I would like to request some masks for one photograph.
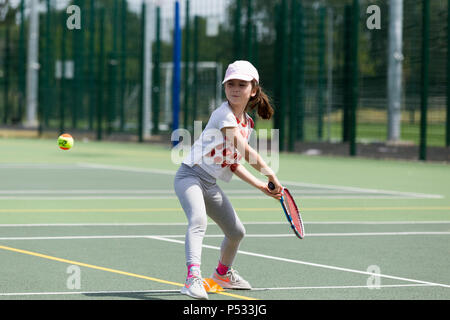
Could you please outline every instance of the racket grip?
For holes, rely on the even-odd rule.
[[[274,190],[275,189],[275,185],[271,182],[268,183],[268,187],[270,190]]]

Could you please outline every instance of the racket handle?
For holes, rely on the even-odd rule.
[[[268,187],[270,190],[274,190],[275,189],[275,185],[271,182],[268,183]]]

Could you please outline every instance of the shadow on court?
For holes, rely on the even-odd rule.
[[[147,300],[167,300],[164,297],[173,299],[178,300],[184,298],[185,296],[178,292],[126,292],[122,293],[84,293],[83,296],[94,298],[98,298],[102,297],[106,298],[110,297],[111,298],[125,299],[130,298],[128,299]]]

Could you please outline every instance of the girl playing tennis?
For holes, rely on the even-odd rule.
[[[223,81],[227,101],[213,111],[207,124],[201,135],[192,145],[189,155],[185,157],[174,179],[174,188],[181,205],[187,217],[188,225],[185,241],[185,253],[188,272],[184,287],[181,289],[181,293],[199,299],[209,299],[204,287],[200,269],[203,238],[206,232],[208,215],[221,228],[225,236],[222,243],[218,265],[211,278],[222,287],[228,289],[251,289],[250,284],[231,267],[234,261],[239,245],[245,234],[245,229],[226,195],[216,183],[217,178],[229,182],[234,174],[267,195],[280,200],[282,187],[275,174],[256,151],[247,143],[254,126],[253,119],[245,112],[257,108],[258,115],[264,119],[270,119],[274,111],[268,99],[259,86],[259,76],[255,67],[248,61],[239,60],[229,65]],[[242,157],[256,169],[268,178],[268,183],[258,179],[239,163]],[[274,191],[267,188],[269,181],[275,185]]]

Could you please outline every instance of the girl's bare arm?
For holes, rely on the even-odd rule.
[[[281,194],[279,193],[274,194],[268,189],[267,184],[263,182],[258,179],[250,172],[246,169],[244,165],[240,164],[236,164],[234,168],[234,174],[244,181],[263,192],[264,193],[276,199],[280,200],[281,198]]]
[[[247,162],[255,169],[263,174],[268,177],[269,181],[273,182],[275,186],[274,192],[273,190],[272,193],[277,194],[281,192],[282,187],[275,174],[272,169],[268,166],[260,155],[250,146],[245,138],[241,134],[237,127],[231,127],[227,128],[222,128],[222,131],[229,142],[231,141],[236,148],[244,157]]]

